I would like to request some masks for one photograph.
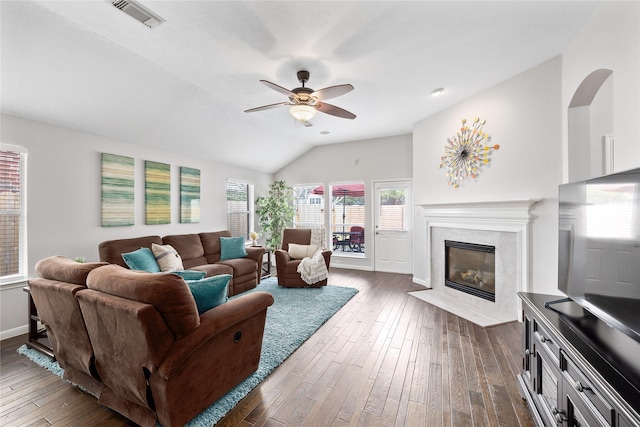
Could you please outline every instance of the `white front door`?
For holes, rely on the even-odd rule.
[[[412,270],[411,264],[412,254],[411,226],[412,222],[411,185],[410,181],[384,181],[374,183],[375,205],[374,227],[375,249],[375,270],[387,272],[410,274]]]

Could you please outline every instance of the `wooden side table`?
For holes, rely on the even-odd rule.
[[[261,278],[266,278],[271,277],[271,253],[272,255],[271,249],[267,248],[266,250],[265,248],[265,253],[263,256],[263,260],[261,267],[262,272],[261,274]],[[264,259],[264,255],[268,256],[267,257],[267,261],[265,264]]]
[[[28,304],[29,326],[28,340],[25,344],[29,347],[34,349],[42,353],[51,358],[55,361],[55,356],[52,348],[47,336],[47,330],[43,327],[39,328],[38,325],[40,319],[38,315],[37,308],[30,293],[30,287],[26,286],[22,288],[28,295]]]

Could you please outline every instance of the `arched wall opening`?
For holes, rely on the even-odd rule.
[[[599,69],[589,74],[582,82],[576,90],[568,108],[568,169],[570,182],[578,181],[613,172],[613,71],[608,69]]]

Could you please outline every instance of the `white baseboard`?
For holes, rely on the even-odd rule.
[[[355,265],[343,264],[335,264],[331,263],[330,268],[337,268],[348,269],[364,271],[374,271],[372,267],[368,266]]]
[[[424,279],[417,278],[414,276],[413,275],[412,281],[413,283],[424,286],[424,287],[429,288],[431,287],[429,281]]]
[[[24,325],[16,328],[11,329],[3,331],[0,331],[0,340],[3,340],[15,337],[21,335],[26,334],[29,332],[28,325]]]

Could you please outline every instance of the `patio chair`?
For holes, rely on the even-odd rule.
[[[359,226],[353,226],[350,228],[349,245],[350,249],[355,252],[363,252],[364,244],[365,243],[364,238],[364,228]]]

